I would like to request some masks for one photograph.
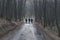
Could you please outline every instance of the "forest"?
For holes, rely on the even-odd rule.
[[[32,8],[30,9],[30,13],[32,13],[35,16],[35,22],[37,22],[37,23],[41,23],[41,24],[44,28],[47,28],[50,31],[54,32],[58,34],[58,37],[60,37],[60,0],[32,0],[33,2],[31,6],[33,5],[33,13],[32,12],[31,10],[32,10]],[[26,8],[26,2],[27,0],[0,0],[0,22],[1,22],[1,20],[6,20],[10,22],[12,21],[18,21],[19,20],[19,21],[22,21],[24,17],[25,17],[26,11],[25,11],[25,8]],[[3,28],[7,28],[3,26],[2,28],[0,27],[0,32]],[[0,25],[0,26],[2,26]],[[1,24],[1,23],[0,23]],[[9,27],[8,28],[9,28]],[[5,30],[5,29],[4,29]],[[11,30],[11,29],[10,29]]]
[[[50,27],[50,30],[53,30],[59,34],[58,36],[60,36],[60,10],[59,12],[60,8],[60,0],[34,0],[34,8],[36,21],[39,22],[40,20],[40,22],[44,27],[45,29],[47,26],[48,30]]]

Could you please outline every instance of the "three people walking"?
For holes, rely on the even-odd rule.
[[[26,23],[33,23],[33,19],[31,18],[27,19],[25,19]]]

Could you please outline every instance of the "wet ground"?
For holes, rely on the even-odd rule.
[[[41,28],[38,28],[39,26],[35,24],[29,23],[31,24],[23,24],[21,27],[23,28],[18,28],[13,31],[12,31],[8,34],[6,35],[2,38],[0,40],[55,40],[53,39],[49,36],[43,31],[42,30]]]

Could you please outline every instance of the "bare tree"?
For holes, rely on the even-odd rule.
[[[58,19],[57,10],[57,0],[55,0],[55,15],[56,23],[58,31],[58,35],[60,38],[60,28],[58,23]]]
[[[43,6],[44,18],[44,29],[47,25],[47,24],[46,21],[47,23],[46,16],[46,0],[43,0]]]

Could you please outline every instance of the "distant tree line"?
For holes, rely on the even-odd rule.
[[[54,25],[55,26],[57,27],[59,36],[60,36],[60,0],[35,0],[33,1],[34,5],[35,17],[35,19],[38,23],[40,21],[42,25],[43,23],[44,27],[44,28],[48,26],[50,26],[51,29]]]
[[[21,20],[22,14],[23,9],[24,10],[25,1],[27,0],[0,0],[0,18],[2,18],[8,20],[17,20],[17,19]]]

